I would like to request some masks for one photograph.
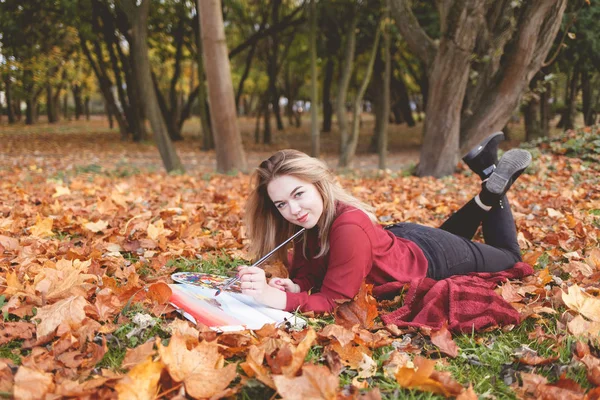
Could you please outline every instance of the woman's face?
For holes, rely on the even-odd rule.
[[[267,191],[271,200],[284,218],[291,223],[309,229],[313,228],[319,220],[323,212],[323,200],[315,185],[311,183],[289,175],[285,175],[274,178],[267,186]]]

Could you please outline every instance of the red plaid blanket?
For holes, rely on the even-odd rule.
[[[381,317],[386,324],[394,324],[400,327],[412,326],[417,327],[429,327],[436,330],[447,324],[449,330],[456,332],[469,332],[502,325],[516,324],[520,322],[519,313],[513,307],[494,291],[495,286],[509,279],[518,279],[534,273],[531,266],[520,261],[513,268],[495,273],[474,273],[467,275],[457,275],[438,281],[428,278],[423,278],[411,282],[402,307]],[[382,297],[397,294],[402,284],[395,282],[374,288],[373,292],[376,297]]]

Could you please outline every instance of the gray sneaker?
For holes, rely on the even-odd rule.
[[[497,204],[510,188],[516,180],[530,164],[532,160],[532,156],[528,151],[521,149],[511,149],[505,153],[500,160],[497,167],[487,180],[483,183],[480,195],[480,200],[487,205],[493,205]]]

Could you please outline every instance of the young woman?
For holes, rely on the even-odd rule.
[[[497,132],[487,138],[463,159],[483,180],[481,192],[454,214],[438,229],[410,223],[399,223],[385,228],[378,224],[371,208],[346,192],[334,181],[334,177],[323,162],[296,150],[281,150],[261,163],[253,177],[255,185],[246,207],[246,222],[251,252],[256,259],[267,253],[303,226],[307,231],[293,244],[293,257],[289,266],[290,279],[273,278],[268,284],[262,268],[242,266],[239,271],[243,293],[268,306],[279,309],[324,312],[332,311],[337,304],[336,300],[351,299],[357,294],[363,281],[377,286],[396,281],[404,283],[427,276],[434,279],[442,279],[453,275],[474,272],[494,272],[508,269],[521,260],[514,220],[505,194],[515,180],[531,162],[531,155],[526,150],[512,149],[497,162],[497,146],[503,135]],[[481,223],[486,244],[470,241]],[[273,255],[288,265],[288,247]]]

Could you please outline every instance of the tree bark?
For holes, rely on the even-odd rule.
[[[452,174],[458,161],[461,112],[461,108],[468,82],[470,58],[474,47],[480,22],[480,16],[483,11],[482,3],[477,0],[469,0],[454,3],[448,14],[450,21],[439,43],[435,58],[430,70],[430,77],[436,77],[430,81],[423,136],[423,141],[418,169],[418,176],[430,176],[440,177]]]
[[[518,104],[530,80],[543,64],[557,33],[566,5],[566,0],[544,0],[533,2],[520,2],[516,8],[510,1],[496,2],[481,0],[449,0],[438,2],[440,13],[441,37],[437,46],[419,25],[412,11],[408,0],[392,0],[392,11],[398,28],[406,40],[409,47],[427,66],[429,86],[426,100],[426,119],[423,132],[423,143],[418,174],[440,176],[452,173],[459,157],[487,135],[504,127]],[[469,75],[472,71],[474,80],[469,81]]]
[[[526,135],[526,141],[531,141],[543,137],[542,125],[541,121],[540,110],[540,100],[537,94],[533,93],[527,104],[525,104],[523,109],[525,129]]]
[[[550,50],[561,23],[567,0],[545,0],[544,1],[524,2],[522,10],[518,20],[518,27],[514,37],[506,44],[505,53],[499,61],[499,69],[487,81],[487,85],[478,89],[485,93],[471,110],[472,114],[462,114],[465,118],[461,124],[461,135],[460,154],[464,154],[490,133],[501,129],[507,122],[520,102],[522,96],[534,75],[540,70]]]
[[[9,124],[14,124],[16,121],[15,115],[13,107],[12,84],[10,74],[6,73],[4,77],[7,108],[7,115]]]
[[[589,70],[585,66],[581,72],[582,101],[582,109],[584,120],[584,126],[591,126],[594,122],[592,116],[592,90]]]
[[[378,140],[379,169],[385,170],[387,166],[388,138],[388,129],[390,110],[390,95],[391,73],[391,56],[390,51],[391,41],[388,23],[389,19],[389,4],[390,0],[387,0],[384,18],[384,43],[383,47],[384,55],[384,64],[385,62],[383,81],[382,106],[382,119],[379,127]]]
[[[317,75],[316,59],[317,57],[316,32],[316,21],[317,17],[316,0],[310,0],[309,10],[310,16],[310,29],[309,34],[310,50],[311,72],[311,157],[319,157],[320,153],[320,141],[318,121],[318,98]]]
[[[237,123],[235,102],[225,35],[220,0],[199,0],[199,3],[204,61],[209,94],[211,123],[214,133],[217,161],[217,171],[226,172],[234,170],[243,171],[247,169],[246,157]]]
[[[339,164],[340,167],[351,167],[355,155],[359,137],[360,114],[362,110],[362,100],[372,75],[373,67],[376,56],[378,50],[381,31],[378,27],[375,39],[363,81],[358,91],[354,102],[353,113],[353,119],[351,135],[350,139],[340,155]]]
[[[197,26],[195,27],[197,52],[197,57],[198,90],[198,104],[202,133],[202,150],[208,151],[215,148],[212,129],[211,129],[209,112],[207,98],[207,90],[205,85],[206,79],[203,58],[203,51],[201,29],[200,4],[200,0],[196,0],[197,22]]]
[[[334,61],[333,56],[329,55],[325,68],[325,72],[323,82],[322,102],[323,104],[323,120],[322,131],[327,133],[331,132],[332,121],[333,111],[333,106],[331,100],[331,88],[333,80],[334,65]]]
[[[168,172],[175,171],[183,171],[183,166],[168,135],[166,125],[161,113],[156,94],[152,80],[150,63],[147,44],[147,38],[148,16],[150,4],[150,0],[121,0],[120,4],[131,25],[132,31],[131,35],[132,39],[131,47],[131,51],[136,64],[136,75],[141,91],[141,101],[144,107],[145,113],[149,120],[153,131],[155,141],[159,150],[165,168]]]
[[[340,136],[340,155],[344,152],[347,146],[348,138],[348,126],[346,110],[346,101],[349,83],[352,73],[356,43],[356,28],[358,21],[358,13],[354,4],[352,11],[351,21],[347,32],[345,45],[344,58],[340,66],[341,70],[336,99],[336,114]]]

